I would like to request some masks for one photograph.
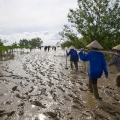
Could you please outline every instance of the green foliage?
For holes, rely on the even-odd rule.
[[[84,48],[87,44],[85,40],[82,38],[76,41],[72,41],[72,43],[70,40],[64,41],[61,45],[62,48],[65,49],[63,48],[73,46],[77,49]]]
[[[70,9],[68,16],[68,20],[72,25],[70,26],[74,27],[75,30],[76,28],[77,33],[79,33],[87,44],[88,44],[94,40],[96,40],[101,44],[103,45],[105,49],[111,49],[112,47],[117,45],[120,44],[120,5],[120,1],[118,0],[78,0],[78,8],[74,9],[76,10]],[[62,32],[60,32],[60,34],[62,37],[62,39],[65,38],[75,44],[75,40],[75,39],[77,35],[75,37],[72,30],[72,32],[71,33],[71,28],[67,26],[64,26],[64,28]],[[74,38],[72,37],[74,36]],[[72,42],[73,40],[74,42]]]
[[[3,46],[3,42],[0,38],[0,46]]]
[[[29,40],[25,39],[23,39],[19,41],[19,46],[29,46]]]
[[[15,42],[10,46],[17,46],[17,43]]]
[[[37,37],[35,38],[30,39],[32,40],[23,39],[19,41],[19,46],[26,46],[24,47],[30,46],[34,48],[36,47],[40,47],[42,45],[43,41],[42,42],[41,38]]]
[[[107,54],[106,56],[105,54],[105,58],[108,63],[113,57],[114,56],[111,56]]]
[[[37,37],[35,38],[34,38],[29,41],[29,45],[32,47],[40,47],[43,42],[41,39],[42,38]]]
[[[68,25],[64,25],[63,31],[59,32],[59,36],[60,34],[62,38],[61,39],[65,41],[61,44],[62,49],[63,48],[65,48],[67,46],[68,47],[72,45],[74,45],[74,47],[79,48],[80,48],[82,44],[78,37],[77,38],[77,34],[75,34],[71,28],[73,27],[70,28]]]

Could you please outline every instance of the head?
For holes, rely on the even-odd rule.
[[[118,54],[120,51],[120,45],[118,45],[112,48],[112,49],[116,51]]]
[[[75,49],[75,47],[74,46],[70,46],[69,49],[72,50],[70,49]]]
[[[103,49],[103,48],[95,39],[94,41],[87,45],[86,47],[87,47],[91,49],[98,50],[99,49]]]

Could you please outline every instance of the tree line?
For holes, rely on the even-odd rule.
[[[60,37],[61,35],[61,40],[63,40],[62,44],[61,42],[61,47],[64,48],[73,45],[77,48],[85,47],[86,45],[95,40],[96,40],[105,48],[103,49],[109,50],[113,47],[119,44],[120,44],[120,0],[78,0],[77,2],[78,6],[75,10],[71,9],[70,9],[67,17],[68,19],[68,23],[70,24],[64,25],[63,30],[59,32]]]
[[[41,38],[37,37],[36,38],[32,38],[31,40],[24,39],[20,39],[19,43],[15,42],[11,44],[11,46],[15,46],[26,47],[31,47],[35,48],[36,47],[40,47],[42,45],[43,41],[42,42]],[[0,39],[0,46],[4,46],[4,43],[7,42]]]

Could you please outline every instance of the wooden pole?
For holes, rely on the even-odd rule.
[[[115,55],[120,57],[120,55],[116,53],[105,51],[93,50],[83,49],[83,51],[87,52],[91,51],[100,52],[107,54],[110,54]]]

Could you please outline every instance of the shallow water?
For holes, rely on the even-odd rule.
[[[59,48],[55,51],[52,50],[44,52],[44,49],[40,50],[36,49],[31,52],[25,52],[28,54],[16,54],[14,60],[4,61],[0,62],[1,67],[0,78],[0,120],[120,120],[120,88],[115,86],[115,79],[116,73],[110,72],[109,79],[104,79],[104,76],[98,80],[98,85],[99,93],[103,100],[96,100],[92,94],[88,90],[88,80],[87,75],[83,66],[83,62],[79,61],[79,73],[76,73],[75,70],[70,70],[69,59],[68,57],[67,61],[67,65],[68,69],[66,69],[66,61],[65,52]]]

